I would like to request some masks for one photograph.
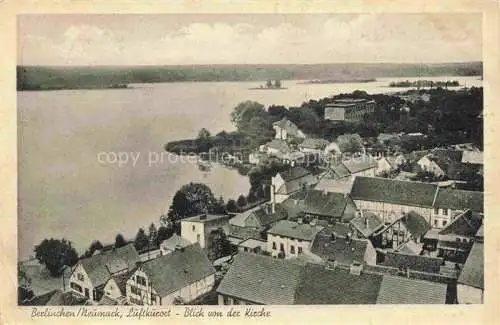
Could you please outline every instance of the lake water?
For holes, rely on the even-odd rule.
[[[217,196],[222,195],[227,199],[248,193],[249,186],[247,178],[239,175],[237,171],[215,166],[210,173],[201,172],[193,162],[174,162],[176,157],[163,153],[163,144],[169,141],[194,137],[203,126],[213,133],[223,130],[235,130],[230,121],[230,114],[234,106],[245,100],[257,101],[265,105],[297,106],[310,99],[318,99],[340,93],[347,93],[358,89],[373,93],[401,91],[406,89],[386,87],[389,82],[405,79],[415,80],[420,78],[384,78],[371,83],[323,84],[299,84],[295,81],[283,81],[284,90],[248,90],[259,84],[246,82],[174,83],[135,85],[129,89],[89,90],[73,90],[18,93],[19,159],[19,259],[25,259],[31,254],[35,245],[45,238],[68,238],[80,250],[85,249],[93,239],[112,243],[117,232],[132,238],[139,227],[146,227],[152,222],[158,223],[159,217],[169,205],[174,194],[181,186],[192,181],[207,183]],[[476,77],[425,77],[426,80],[456,80],[468,86],[481,86],[482,82]],[[130,160],[120,166],[112,161],[115,154]]]

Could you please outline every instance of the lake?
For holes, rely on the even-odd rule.
[[[203,126],[213,133],[235,130],[230,121],[230,112],[240,101],[251,100],[267,105],[299,106],[304,101],[360,90],[375,93],[402,91],[406,88],[388,88],[390,81],[426,79],[431,80],[456,80],[469,87],[483,84],[478,77],[424,77],[420,78],[383,78],[371,83],[319,84],[300,84],[296,81],[283,81],[284,90],[248,90],[260,84],[252,82],[172,83],[133,85],[128,89],[86,90],[70,90],[18,93],[19,173],[19,214],[18,219],[19,259],[25,259],[33,253],[33,247],[45,238],[68,238],[81,253],[95,238],[104,243],[112,243],[117,232],[133,239],[139,227],[146,227],[152,222],[158,223],[159,217],[168,207],[175,192],[183,185],[192,182],[205,182],[217,196],[221,195],[227,200],[249,192],[248,178],[239,175],[237,171],[216,166],[208,173],[199,170],[196,163],[174,161],[177,157],[163,153],[163,145],[169,141],[195,137]],[[120,166],[115,160],[118,156],[122,158]]]

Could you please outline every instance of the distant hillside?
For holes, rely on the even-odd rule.
[[[468,63],[429,64],[367,64],[363,63],[298,65],[209,65],[175,66],[96,67],[47,67],[17,66],[17,90],[26,90],[81,89],[108,88],[121,87],[126,84],[135,83],[179,82],[238,81],[264,81],[269,79],[292,80],[334,79],[339,80],[365,79],[385,77],[450,76],[482,76],[482,62],[470,62]]]

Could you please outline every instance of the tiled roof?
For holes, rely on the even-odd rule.
[[[160,245],[163,249],[164,248],[172,250],[175,250],[175,248],[179,248],[189,246],[191,243],[182,237],[174,233],[171,237],[163,241]]]
[[[483,192],[475,191],[470,191],[454,189],[439,189],[438,193],[436,197],[435,206],[437,208],[444,208],[456,210],[465,210],[470,209],[476,212],[483,212],[484,208],[484,197]]]
[[[233,262],[220,284],[216,290],[219,293],[259,304],[288,305],[295,303],[295,295],[296,289],[301,279],[304,267],[302,263],[291,260],[276,259],[268,256],[239,252],[235,257]]]
[[[317,183],[317,179],[314,175],[310,174],[307,174],[302,177],[296,178],[290,180],[286,180],[286,182],[278,189],[277,189],[276,193],[280,194],[284,194],[284,195],[293,193],[302,189],[306,186],[306,188]]]
[[[315,149],[319,150],[323,150],[329,143],[327,140],[319,138],[306,138],[299,146],[303,148]]]
[[[397,252],[387,252],[383,265],[398,268],[403,267],[407,267],[412,270],[430,273],[439,273],[442,262],[442,258],[434,258],[432,257],[409,254],[404,254]]]
[[[335,236],[335,241],[332,240],[332,235],[333,231],[327,228],[317,234],[317,235],[311,246],[311,252],[316,255],[317,255],[325,260],[331,260],[344,265],[349,265],[355,262],[364,263],[364,256],[369,242],[366,240],[350,239],[349,241],[341,237],[337,233]]]
[[[483,164],[483,152],[481,151],[465,151],[463,152],[462,161],[463,163],[478,164]]]
[[[402,277],[384,275],[381,285],[379,294],[376,303],[379,304],[445,304],[446,300],[447,285],[445,284],[421,280],[409,279]]]
[[[355,200],[364,200],[412,206],[429,207],[433,206],[434,197],[437,189],[437,185],[420,182],[403,181],[374,177],[370,177],[356,176],[351,191],[351,197]]]
[[[273,139],[264,145],[270,148],[275,149],[281,152],[288,152],[290,151],[290,147],[289,146],[284,140],[278,139]]]
[[[414,211],[410,211],[401,218],[401,221],[404,225],[407,230],[416,238],[424,235],[427,231],[431,229],[431,227],[424,217]]]
[[[31,300],[22,303],[22,305],[31,306],[71,306],[84,305],[87,299],[76,295],[71,292],[62,292],[59,288],[51,291],[35,297]]]
[[[267,242],[265,241],[258,240],[251,238],[248,239],[239,243],[238,246],[244,247],[251,248],[263,247],[267,245]]]
[[[229,216],[225,215],[202,214],[201,214],[199,215],[183,219],[181,220],[183,221],[196,222],[204,223],[208,223],[218,220],[216,221],[223,219],[229,219]]]
[[[384,225],[383,220],[379,218],[376,214],[369,212],[364,212],[360,215],[351,220],[350,223],[367,238],[370,236]]]
[[[195,282],[203,279],[215,273],[215,270],[204,252],[197,243],[192,245],[185,247],[170,254],[162,256],[144,263],[141,267],[145,271],[157,292],[161,296],[165,296],[181,289]]]
[[[112,276],[112,278],[115,282],[122,295],[125,296],[126,294],[126,283],[127,281],[131,276],[134,270],[130,270],[132,271],[127,272]]]
[[[344,216],[344,212],[346,207],[349,202],[348,198],[343,193],[335,193],[310,189],[305,191],[299,192],[291,196],[292,199],[298,200],[301,202],[302,210],[308,214],[328,216],[339,218],[350,217],[348,216]]]
[[[107,306],[118,305],[118,301],[106,295],[103,295],[101,299],[98,304],[99,305]]]
[[[453,234],[461,236],[471,237],[475,236],[482,225],[483,220],[483,216],[477,213],[473,213],[470,209],[458,216],[443,228],[439,233],[440,235]]]
[[[311,174],[308,170],[304,168],[299,166],[295,166],[290,168],[285,171],[279,173],[279,174],[283,179],[285,182],[304,177]]]
[[[275,225],[270,229],[268,230],[268,234],[270,234],[282,236],[304,240],[311,241],[313,240],[317,233],[324,228],[320,226],[312,226],[308,224],[301,224],[287,220],[281,220]]]
[[[471,286],[477,288],[484,289],[484,243],[475,242],[472,247],[472,248],[460,274],[457,283]]]
[[[296,303],[308,305],[311,304],[328,304],[332,305],[355,304],[375,304],[376,302],[382,280],[382,275],[363,273],[359,275],[350,274],[349,270],[337,268],[331,270],[319,265],[309,264],[305,266],[305,272],[296,294]]]
[[[335,178],[342,178],[347,177],[351,175],[351,173],[348,168],[344,165],[345,164],[341,162],[331,167],[333,173]]]
[[[354,177],[347,177],[340,179],[336,180],[328,177],[324,177],[319,180],[320,181],[316,184],[315,189],[320,190],[325,190],[329,192],[340,193],[350,193],[354,179]]]
[[[376,168],[378,164],[377,165],[377,161],[373,158],[369,156],[362,156],[364,157],[354,158],[350,159],[343,162],[344,165],[351,174],[353,174],[369,169]]]
[[[84,268],[94,287],[102,285],[109,279],[111,275],[110,271],[119,272],[120,268],[129,270],[135,267],[136,263],[140,260],[139,256],[132,243],[128,245],[108,251],[104,251],[100,253],[87,258],[81,259],[79,262]]]

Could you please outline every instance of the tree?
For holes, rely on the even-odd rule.
[[[237,200],[237,205],[241,208],[247,205],[247,201],[244,195],[240,195]]]
[[[127,245],[127,241],[125,239],[122,234],[117,234],[115,238],[115,243],[114,247],[117,248],[119,248]]]
[[[18,268],[18,304],[21,304],[32,299],[34,297],[34,293],[32,289],[31,284],[32,281],[30,277],[28,277],[24,270],[19,265]]]
[[[208,212],[213,213],[217,205],[217,201],[211,190],[207,185],[200,183],[190,183],[181,187],[175,194],[171,205],[169,209],[168,216],[173,223],[184,218]]]
[[[156,244],[157,240],[158,231],[154,223],[150,223],[152,224],[149,227],[149,239]]]
[[[238,212],[238,207],[236,201],[232,199],[229,199],[227,203],[226,208],[228,212]]]
[[[209,235],[208,247],[208,251],[207,256],[208,254],[209,259],[213,261],[219,258],[230,255],[232,252],[232,246],[223,230],[220,228],[212,231]]]
[[[88,257],[92,256],[95,252],[95,251],[103,249],[103,247],[102,243],[98,240],[94,240],[84,254],[84,257]]]
[[[158,244],[169,238],[174,234],[174,230],[173,227],[164,226],[160,226],[158,230],[157,236],[157,240]]]
[[[45,239],[38,245],[36,245],[34,250],[36,259],[47,268],[51,276],[56,277],[60,276],[64,270],[64,266],[74,266],[78,260],[78,255],[76,251],[72,246],[71,242],[65,239],[60,240],[51,238],[52,239]]]
[[[143,228],[140,228],[135,238],[134,245],[137,251],[141,251],[149,247],[149,239],[145,232]]]
[[[337,139],[337,143],[342,153],[354,153],[359,152],[363,150],[363,146],[361,137],[357,134],[343,134],[345,135],[340,135]]]

